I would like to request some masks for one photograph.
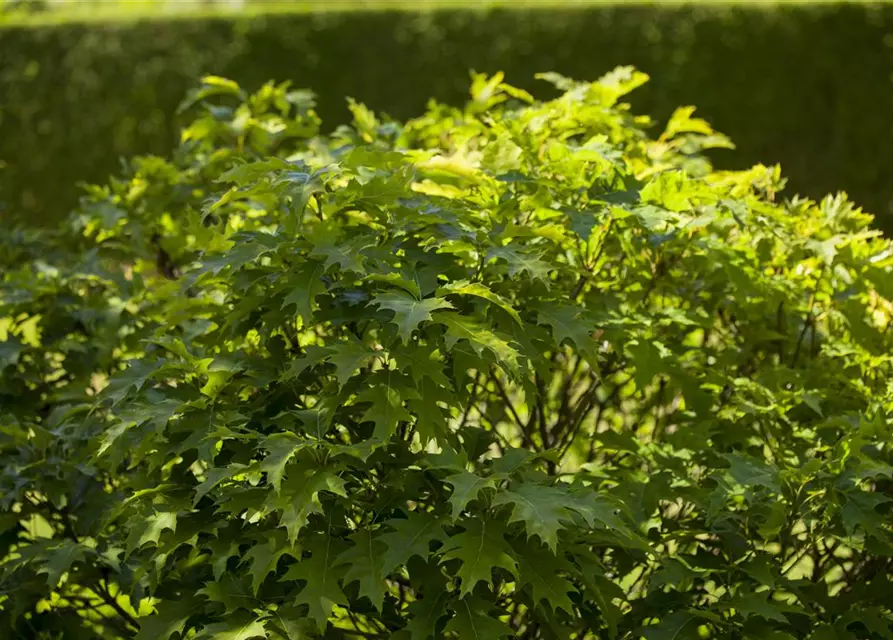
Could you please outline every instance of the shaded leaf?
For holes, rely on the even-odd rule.
[[[461,565],[456,575],[461,579],[460,595],[469,594],[480,581],[492,587],[492,570],[497,567],[505,569],[517,575],[517,561],[511,556],[512,552],[504,537],[504,527],[496,521],[484,522],[476,519],[463,522],[466,531],[449,538],[442,549],[445,561],[456,559],[461,561]]]
[[[485,488],[495,488],[495,479],[488,477],[481,477],[467,471],[462,471],[461,473],[450,475],[443,480],[454,488],[449,500],[452,508],[452,518],[455,522],[467,506],[472,500],[476,499],[481,490]]]
[[[466,597],[454,604],[455,615],[449,622],[443,631],[455,633],[458,638],[478,640],[493,639],[509,636],[514,636],[512,629],[505,623],[494,617],[487,615],[491,605],[485,601],[472,597]]]
[[[434,320],[432,312],[438,309],[449,309],[454,307],[445,299],[436,297],[419,300],[411,296],[395,292],[389,292],[375,296],[371,304],[376,305],[380,308],[392,311],[395,315],[391,321],[398,327],[398,334],[404,343],[408,343],[414,330],[423,322]]]

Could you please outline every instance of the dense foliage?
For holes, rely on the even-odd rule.
[[[325,123],[344,122],[343,95],[353,95],[375,110],[403,119],[419,114],[429,96],[454,105],[465,99],[468,68],[490,73],[501,70],[533,91],[532,74],[551,69],[571,77],[597,77],[617,64],[633,64],[655,78],[634,97],[636,109],[665,121],[678,104],[697,104],[702,115],[735,140],[738,150],[717,155],[718,166],[735,168],[759,162],[783,164],[792,192],[816,198],[843,189],[874,215],[886,231],[893,230],[893,183],[890,179],[893,100],[893,4],[878,2],[612,2],[548,4],[547,9],[509,7],[521,0],[506,0],[498,9],[458,9],[454,6],[435,11],[389,10],[303,12],[209,18],[97,22],[0,27],[0,213],[55,226],[77,202],[79,181],[103,181],[119,168],[119,158],[148,153],[166,154],[183,123],[173,116],[183,94],[205,74],[226,75],[253,91],[269,78],[288,79],[319,92],[319,112]],[[489,1],[465,0],[470,5],[490,5]],[[405,6],[418,9],[422,3],[410,0]],[[328,5],[358,4],[336,0]]]
[[[363,638],[862,639],[893,638],[891,566],[891,316],[893,248],[845,198],[780,201],[777,168],[715,172],[700,153],[729,142],[684,107],[655,140],[620,99],[646,77],[621,67],[594,84],[544,74],[563,94],[544,103],[494,77],[476,76],[464,110],[431,103],[425,115],[404,124],[383,119],[352,101],[353,123],[322,136],[310,94],[271,84],[248,96],[232,81],[209,76],[183,105],[193,118],[172,158],[136,157],[123,177],[91,191],[64,229],[4,235],[0,303],[0,620],[5,638]]]

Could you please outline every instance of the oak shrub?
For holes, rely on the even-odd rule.
[[[701,150],[731,144],[684,107],[655,138],[649,118],[634,115],[620,99],[647,78],[630,68],[619,68],[593,84],[544,73],[563,95],[544,103],[494,77],[474,76],[469,103],[461,110],[432,102],[422,116],[404,123],[385,120],[352,101],[353,122],[323,136],[310,93],[271,83],[251,95],[226,79],[208,76],[182,106],[194,118],[170,158],[138,157],[105,186],[93,186],[63,229],[9,232],[0,243],[0,621],[8,638],[305,638],[782,639],[891,638],[891,627],[891,315],[893,248],[843,195],[813,201],[775,197],[783,183],[777,166],[714,172]]]

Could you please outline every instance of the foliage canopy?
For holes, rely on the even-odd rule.
[[[542,102],[494,77],[474,76],[469,103],[462,110],[431,102],[425,115],[405,123],[387,121],[352,101],[353,123],[321,136],[311,94],[270,83],[250,96],[232,81],[209,76],[182,106],[195,115],[172,158],[136,157],[123,177],[93,188],[63,230],[21,231],[2,238],[0,306],[0,622],[13,638],[297,638],[832,639],[893,637],[891,566],[891,316],[893,248],[843,196],[778,202],[778,168],[716,173],[700,151],[730,144],[687,108],[678,109],[659,138],[620,99],[647,78],[621,67],[593,84],[544,73],[562,95]]]

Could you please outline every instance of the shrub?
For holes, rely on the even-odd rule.
[[[491,73],[501,70],[533,91],[532,74],[551,69],[571,77],[595,77],[619,64],[633,64],[655,78],[634,96],[634,107],[665,122],[678,104],[698,104],[700,114],[733,138],[738,148],[715,155],[717,166],[735,168],[759,162],[783,164],[791,192],[817,198],[842,188],[874,215],[885,231],[893,230],[893,184],[890,180],[893,97],[891,43],[893,39],[893,6],[880,2],[561,2],[506,0],[495,8],[450,6],[435,10],[304,11],[212,16],[193,19],[102,20],[91,23],[54,23],[53,11],[37,25],[0,24],[0,218],[13,215],[49,226],[59,224],[78,201],[80,181],[101,181],[120,168],[119,158],[142,154],[166,154],[184,123],[173,116],[182,95],[205,74],[224,75],[253,90],[271,77],[291,81],[319,92],[319,113],[328,124],[346,120],[342,96],[350,95],[401,120],[419,114],[429,96],[459,106],[467,97],[468,69]],[[491,5],[474,0],[464,0],[466,5]]]
[[[135,158],[124,177],[93,189],[62,232],[4,237],[2,296],[0,618],[12,637],[45,638],[579,638],[888,638],[891,634],[890,298],[893,248],[845,198],[780,201],[778,168],[714,172],[701,151],[729,143],[688,108],[678,109],[657,140],[620,99],[646,79],[630,68],[619,68],[594,84],[544,74],[563,94],[544,103],[494,77],[475,76],[470,103],[461,111],[432,102],[424,116],[404,123],[385,120],[352,101],[353,123],[321,136],[311,95],[270,83],[251,96],[229,80],[209,76],[184,105],[194,116],[172,158]]]

